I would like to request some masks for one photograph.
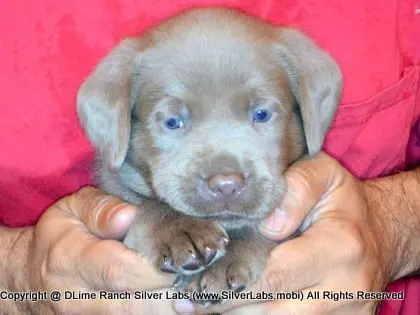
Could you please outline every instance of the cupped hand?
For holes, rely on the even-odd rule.
[[[133,291],[153,291],[170,287],[173,281],[171,276],[159,274],[147,261],[124,246],[120,241],[124,236],[136,213],[136,208],[115,197],[107,195],[94,188],[84,188],[76,193],[62,199],[48,209],[43,215],[35,227],[27,245],[27,257],[20,257],[16,259],[26,259],[26,276],[16,283],[19,291],[60,291],[62,294],[60,302],[53,302],[49,299],[27,304],[30,313],[43,314],[173,314],[169,300],[135,299]],[[112,292],[131,292],[131,299],[99,299],[99,291]],[[96,293],[96,298],[77,300],[64,298],[64,291],[70,291],[77,295],[81,293]]]
[[[292,166],[286,173],[287,191],[281,204],[261,226],[260,232],[270,239],[279,240],[285,239],[298,229],[302,232],[300,236],[283,242],[273,250],[265,272],[261,279],[250,291],[254,293],[259,291],[272,292],[275,297],[278,292],[301,292],[303,298],[270,300],[234,300],[220,306],[209,308],[202,308],[184,301],[176,301],[175,308],[179,314],[208,314],[214,312],[233,314],[287,314],[291,315],[314,314],[326,315],[331,314],[374,314],[378,304],[379,295],[373,299],[366,292],[382,292],[390,278],[392,253],[387,247],[387,243],[382,232],[383,223],[372,208],[369,201],[375,192],[373,188],[356,179],[336,161],[322,152],[313,159],[299,162]],[[314,294],[319,291],[319,296]]]

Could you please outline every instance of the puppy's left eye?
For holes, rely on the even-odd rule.
[[[166,119],[164,123],[166,128],[171,129],[171,130],[178,129],[184,127],[184,122],[181,118],[177,117],[171,117],[167,119]]]
[[[258,109],[253,112],[253,116],[252,118],[253,122],[266,122],[270,120],[272,116],[272,111],[267,109]]]

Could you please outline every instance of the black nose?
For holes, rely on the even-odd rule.
[[[219,200],[225,199],[227,200],[232,199],[238,196],[243,190],[245,182],[245,178],[243,174],[239,173],[231,173],[227,174],[217,174],[212,176],[208,178],[206,182],[208,190],[207,190],[211,198]]]

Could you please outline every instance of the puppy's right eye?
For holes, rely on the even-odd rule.
[[[271,119],[272,113],[272,112],[266,109],[258,109],[260,110],[256,110],[253,114],[253,116],[252,118],[254,122],[261,123],[266,122]]]
[[[177,129],[184,127],[184,122],[181,118],[177,117],[171,117],[167,119],[166,119],[164,123],[165,127],[172,130]]]

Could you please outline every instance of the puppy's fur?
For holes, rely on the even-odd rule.
[[[241,290],[256,279],[263,268],[269,253],[275,244],[260,237],[255,227],[273,208],[284,190],[282,175],[287,166],[306,154],[312,155],[320,151],[325,134],[333,118],[340,97],[342,81],[340,70],[331,57],[300,32],[289,28],[275,27],[253,17],[228,9],[192,9],[179,15],[137,37],[123,40],[98,66],[82,85],[78,95],[78,111],[83,128],[97,151],[97,183],[103,190],[140,206],[137,219],[124,241],[126,245],[148,257],[163,270],[189,276],[197,275],[189,285],[198,290],[215,291],[225,289]],[[215,202],[202,197],[199,192],[204,177],[234,172],[246,174],[246,188],[241,197],[228,203]],[[267,122],[254,122],[251,114],[260,108],[274,112]],[[164,121],[170,117],[180,117],[184,125],[173,131],[165,127]]]

